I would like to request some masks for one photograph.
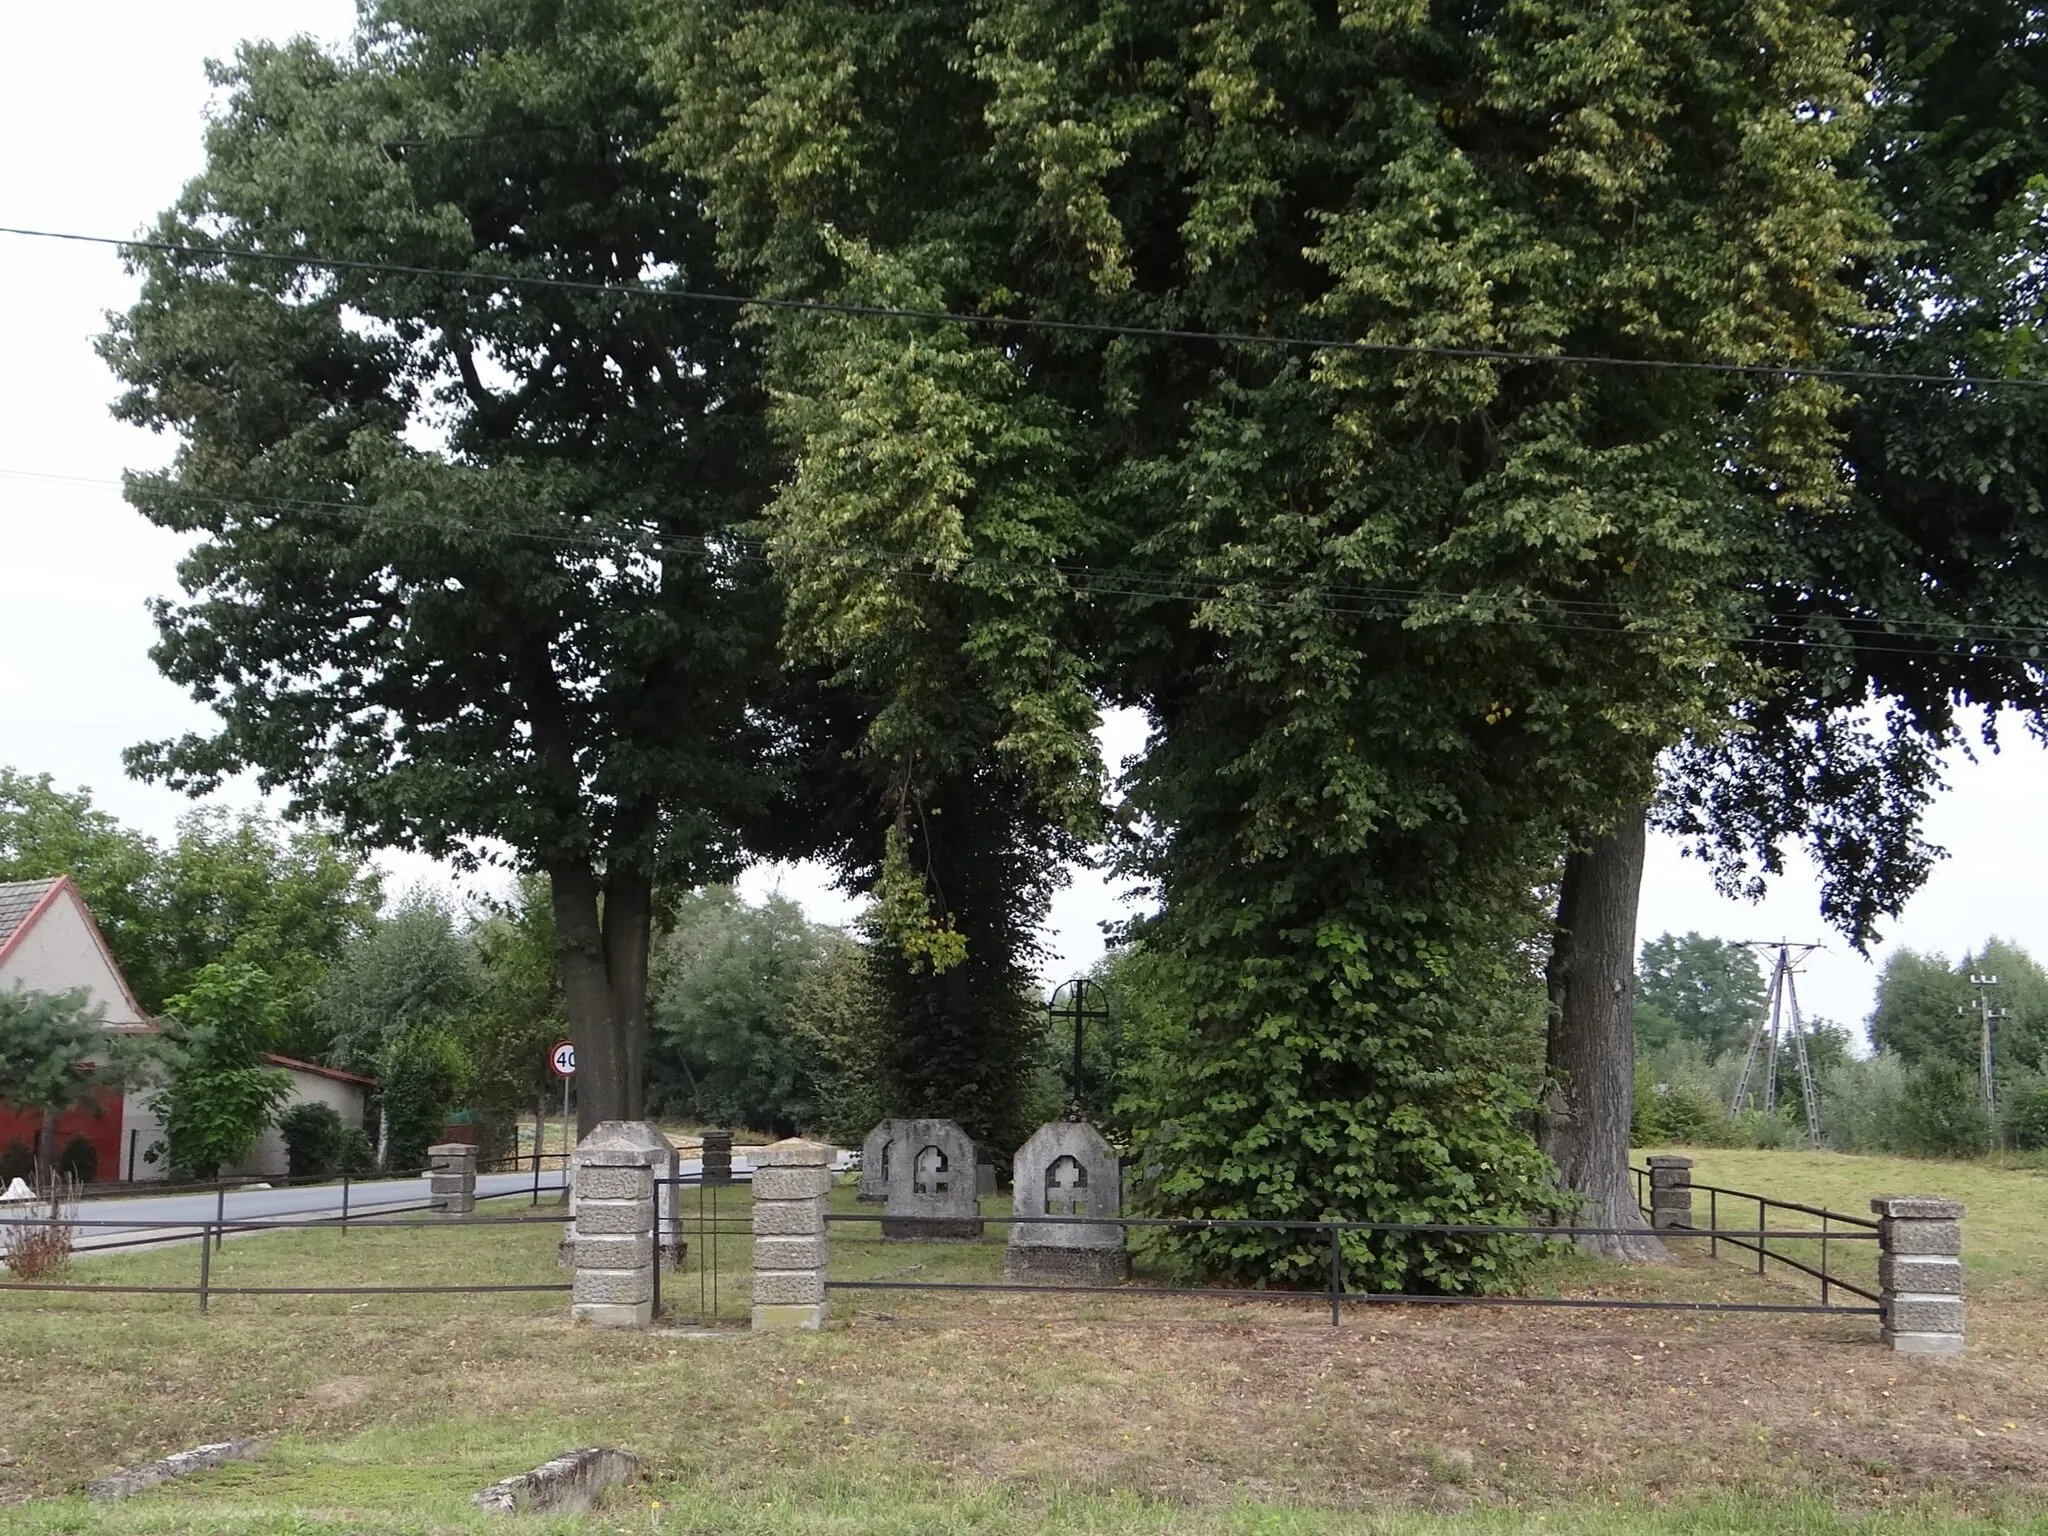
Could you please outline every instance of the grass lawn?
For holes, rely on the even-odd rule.
[[[554,1528],[544,1521],[486,1522],[467,1503],[472,1491],[578,1444],[614,1444],[643,1456],[645,1480],[569,1530],[749,1533],[1247,1533],[1449,1533],[2048,1532],[2048,1372],[2027,1317],[2041,1310],[2040,1236],[2024,1218],[2048,1189],[2033,1173],[1780,1153],[1698,1153],[1697,1178],[1862,1213],[1872,1192],[1953,1192],[1968,1200],[1975,1338],[1970,1357],[1947,1363],[1885,1355],[1869,1318],[1408,1308],[1354,1309],[1335,1330],[1320,1303],[840,1292],[821,1335],[745,1334],[746,1238],[720,1235],[718,1314],[709,1304],[709,1241],[695,1237],[689,1267],[664,1279],[672,1320],[647,1335],[571,1328],[562,1295],[216,1297],[203,1318],[191,1296],[12,1294],[0,1283],[0,1532],[407,1532]],[[559,1283],[555,1223],[302,1232],[233,1240],[213,1261],[217,1284]],[[1667,1269],[1618,1270],[1574,1260],[1550,1264],[1536,1285],[1565,1294],[1786,1299],[1802,1292],[1697,1254]],[[1000,1272],[1000,1226],[981,1245],[884,1245],[841,1223],[833,1232],[838,1277],[982,1278]],[[87,1478],[200,1442],[253,1433],[275,1442],[268,1456],[103,1507],[77,1497]],[[77,1263],[80,1281],[191,1284],[198,1250],[192,1246]],[[721,1214],[743,1224],[746,1191],[730,1190]]]

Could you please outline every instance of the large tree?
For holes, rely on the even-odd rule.
[[[756,509],[764,471],[755,371],[729,310],[605,290],[622,284],[712,284],[711,228],[690,185],[646,153],[660,116],[622,0],[375,0],[347,48],[249,45],[215,74],[225,99],[207,131],[207,167],[134,253],[144,293],[103,344],[128,390],[119,414],[179,438],[172,468],[131,478],[130,499],[154,522],[198,537],[180,572],[187,598],[159,606],[158,666],[215,709],[219,730],[138,750],[139,771],[200,788],[242,768],[358,839],[457,859],[508,855],[548,878],[585,1124],[642,1112],[648,955],[658,889],[729,872],[760,794],[764,742],[747,698],[771,638],[763,574],[730,532]]]
[[[1162,1208],[1209,1216],[1504,1217],[1543,1200],[1506,1056],[1531,1016],[1545,924],[1531,897],[1566,852],[1639,827],[1660,752],[1762,685],[1735,644],[1747,598],[1736,575],[1791,508],[1840,502],[1829,416],[1839,392],[1815,379],[1579,364],[1555,353],[1710,366],[1826,355],[1857,312],[1844,267],[1873,226],[1840,168],[1861,112],[1846,29],[1817,6],[1511,5],[1477,15],[1369,3],[1333,8],[1003,0],[967,5],[681,0],[664,7],[678,160],[707,177],[730,257],[772,291],[988,316],[980,323],[786,315],[772,323],[775,366],[826,385],[787,410],[799,470],[775,508],[782,555],[826,631],[856,638],[871,687],[927,675],[904,661],[935,603],[1035,620],[1027,645],[965,652],[1029,708],[1008,747],[1036,770],[1052,804],[1090,788],[1075,687],[1092,683],[1148,710],[1156,729],[1134,782],[1142,867],[1164,900],[1146,941],[1182,971],[1198,1025],[1177,1076],[1149,1107]],[[1552,1153],[1592,1171],[1575,1185],[1591,1218],[1627,1221],[1626,1125],[1558,1102],[1544,1120]],[[1383,1287],[1487,1284],[1497,1257],[1465,1243],[1358,1240],[1353,1280]],[[1198,1263],[1251,1276],[1307,1276],[1327,1261],[1280,1236],[1210,1232],[1188,1242]],[[1148,333],[1148,328],[1343,338],[1318,349]],[[1628,1042],[1627,998],[1565,1013]],[[1135,327],[1121,336],[993,323],[1002,316]],[[898,711],[912,782],[929,723]],[[1601,979],[1566,967],[1555,986],[1591,998]],[[1509,355],[1422,355],[1433,344]]]

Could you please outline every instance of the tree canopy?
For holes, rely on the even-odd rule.
[[[1133,9],[1037,0],[964,7],[701,3],[665,7],[675,162],[707,179],[729,263],[768,292],[1064,321],[1354,339],[1385,351],[794,314],[765,322],[796,470],[769,510],[774,549],[817,626],[873,649],[925,642],[910,614],[946,596],[1005,618],[1056,603],[1076,618],[1036,622],[1033,645],[948,663],[1032,708],[1002,745],[1061,804],[1093,791],[1074,680],[1146,708],[1155,730],[1133,788],[1147,834],[1132,856],[1164,899],[1146,941],[1185,968],[1198,1028],[1181,1076],[1150,1108],[1166,1208],[1199,1215],[1358,1216],[1418,1209],[1470,1221],[1527,1208],[1543,1183],[1497,1043],[1526,1022],[1535,890],[1566,845],[1649,798],[1657,755],[1759,685],[1741,648],[1741,570],[1790,508],[1841,500],[1825,382],[1400,351],[1434,344],[1714,365],[1831,354],[1860,311],[1845,270],[1879,230],[1845,162],[1863,114],[1842,24],[1823,8],[1508,7],[1478,18],[1377,6],[1251,11],[1193,1]],[[1372,1285],[1484,1285],[1488,1255],[1360,1242],[1353,1258]],[[1207,1265],[1276,1276],[1323,1260],[1258,1237],[1199,1239]]]
[[[623,0],[476,5],[472,0],[383,0],[364,7],[353,42],[332,54],[309,41],[247,46],[215,73],[223,104],[207,128],[206,167],[152,232],[189,252],[137,251],[143,294],[102,343],[125,384],[120,415],[178,438],[172,468],[130,478],[129,496],[151,520],[197,538],[180,571],[186,599],[159,605],[158,666],[216,710],[218,730],[137,750],[137,771],[193,788],[240,769],[363,841],[474,861],[498,848],[549,879],[586,1121],[639,1114],[645,1063],[645,980],[656,884],[688,885],[729,871],[762,798],[766,745],[747,698],[770,639],[758,569],[729,532],[755,508],[766,466],[754,366],[727,310],[588,290],[590,284],[718,285],[708,223],[691,188],[646,152],[661,118]]]
[[[1766,1005],[1767,984],[1753,948],[1688,931],[1684,936],[1667,933],[1643,944],[1637,971],[1636,1020],[1638,1039],[1644,1046],[1657,1047],[1679,1038],[1697,1043],[1709,1061],[1745,1046]]]

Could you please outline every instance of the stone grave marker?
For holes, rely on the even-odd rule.
[[[1042,1125],[1017,1153],[1014,1164],[1013,1211],[1018,1216],[1116,1217],[1122,1213],[1122,1169],[1115,1151],[1095,1128],[1083,1122],[1060,1121]],[[1012,1224],[1005,1253],[1004,1280],[1021,1284],[1119,1284],[1129,1277],[1124,1228],[1120,1226],[1024,1222]]]
[[[890,1117],[881,1121],[869,1132],[863,1143],[861,1169],[858,1182],[857,1199],[859,1203],[882,1204],[886,1198],[887,1178],[893,1152],[900,1141],[900,1129],[906,1122]]]
[[[974,1144],[952,1120],[917,1119],[897,1122],[899,1133],[890,1151],[883,1226],[884,1239],[921,1241],[978,1239],[982,1235]]]

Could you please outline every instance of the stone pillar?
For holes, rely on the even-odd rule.
[[[635,1122],[604,1122],[577,1146],[574,1162],[574,1213],[568,1245],[573,1265],[572,1319],[608,1327],[646,1327],[652,1321],[656,1221],[655,1178],[670,1166],[674,1154],[665,1139],[648,1137],[646,1124]]]
[[[1966,1209],[1962,1202],[1942,1197],[1886,1196],[1872,1199],[1872,1209],[1880,1218],[1879,1286],[1883,1341],[1895,1353],[1960,1354],[1965,1348],[1961,1220]]]
[[[441,1219],[465,1217],[474,1214],[478,1148],[474,1144],[448,1143],[431,1146],[428,1150],[430,1165],[430,1217]]]
[[[752,1151],[753,1294],[752,1327],[756,1332],[819,1328],[829,1314],[825,1285],[828,1247],[825,1214],[833,1177],[830,1170],[833,1148],[800,1139],[790,1139]]]
[[[1688,1227],[1692,1226],[1692,1193],[1691,1180],[1692,1158],[1674,1155],[1653,1155],[1648,1158],[1652,1226],[1657,1229]]]

